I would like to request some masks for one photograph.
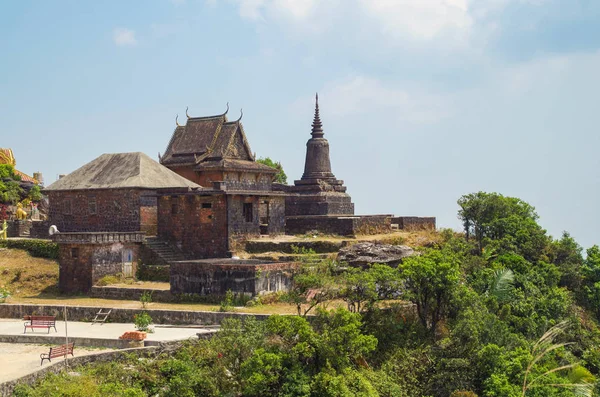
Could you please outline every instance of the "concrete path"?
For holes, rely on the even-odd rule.
[[[67,323],[68,335],[71,337],[109,339],[117,339],[126,332],[136,330],[134,324],[113,323],[97,324],[70,321]],[[214,332],[215,328],[197,327],[181,327],[165,325],[153,325],[154,333],[147,333],[147,341],[169,341],[182,340],[190,338],[196,338],[198,334]],[[37,328],[33,330],[29,329],[24,333],[24,320],[4,319],[0,319],[0,335],[28,336],[33,335],[39,337],[65,337],[65,321],[56,321],[57,332],[52,327],[48,334],[47,329]]]
[[[0,370],[0,384],[11,380],[16,379],[39,370],[45,366],[49,365],[48,360],[45,361],[43,366],[40,365],[40,353],[48,353],[49,349],[49,345],[0,343],[0,363],[2,363],[2,370]],[[112,349],[100,349],[79,348],[74,351],[75,356],[82,356],[110,351]],[[52,361],[63,360],[63,358],[59,358]]]

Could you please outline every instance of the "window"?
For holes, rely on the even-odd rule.
[[[71,214],[71,199],[65,199],[63,203],[63,213],[66,214]]]
[[[212,203],[202,203],[202,208],[204,209],[208,209],[212,208]]]
[[[92,197],[88,198],[88,206],[89,214],[92,215],[96,214],[97,212],[97,208],[96,199],[95,197]]]
[[[243,216],[245,221],[248,222],[252,222],[253,220],[253,207],[252,203],[244,203],[243,206]]]
[[[71,257],[74,259],[78,259],[79,257],[79,248],[71,248]]]
[[[178,204],[177,202],[173,202],[171,206],[171,213],[172,215],[176,215],[178,212]]]

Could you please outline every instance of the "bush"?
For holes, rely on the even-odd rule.
[[[108,285],[117,284],[121,282],[121,280],[120,276],[114,275],[107,275],[103,277],[95,284],[98,286],[106,286]]]
[[[59,252],[58,244],[48,240],[30,239],[21,239],[17,240],[6,240],[0,241],[0,247],[25,250],[32,256],[50,259],[58,259]]]
[[[9,296],[10,296],[10,292],[5,288],[4,287],[0,287],[0,303],[4,303]]]
[[[228,290],[226,293],[225,300],[220,303],[219,311],[222,312],[229,312],[234,311],[234,305],[233,303],[234,299],[234,295],[232,291]]]
[[[170,282],[170,266],[166,265],[154,265],[140,264],[137,269],[136,279],[145,281]]]
[[[139,314],[134,315],[134,323],[136,328],[140,331],[147,331],[149,330],[149,326],[152,322],[152,318],[151,317],[147,312],[144,311]]]

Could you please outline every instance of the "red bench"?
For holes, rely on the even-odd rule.
[[[25,316],[23,319],[27,321],[24,324],[24,333],[26,333],[27,328],[31,328],[33,332],[33,328],[47,328],[49,334],[50,328],[54,328],[56,331],[56,321],[54,316]]]
[[[69,354],[73,355],[74,342],[67,345],[62,345],[50,348],[48,353],[44,353],[40,354],[41,361],[41,365],[43,365],[43,361],[47,359],[50,363],[52,358],[61,357],[65,357]]]

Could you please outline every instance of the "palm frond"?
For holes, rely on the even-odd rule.
[[[499,269],[494,272],[492,283],[489,290],[490,294],[496,297],[500,301],[505,301],[509,296],[510,292],[514,286],[514,273],[509,269]]]

